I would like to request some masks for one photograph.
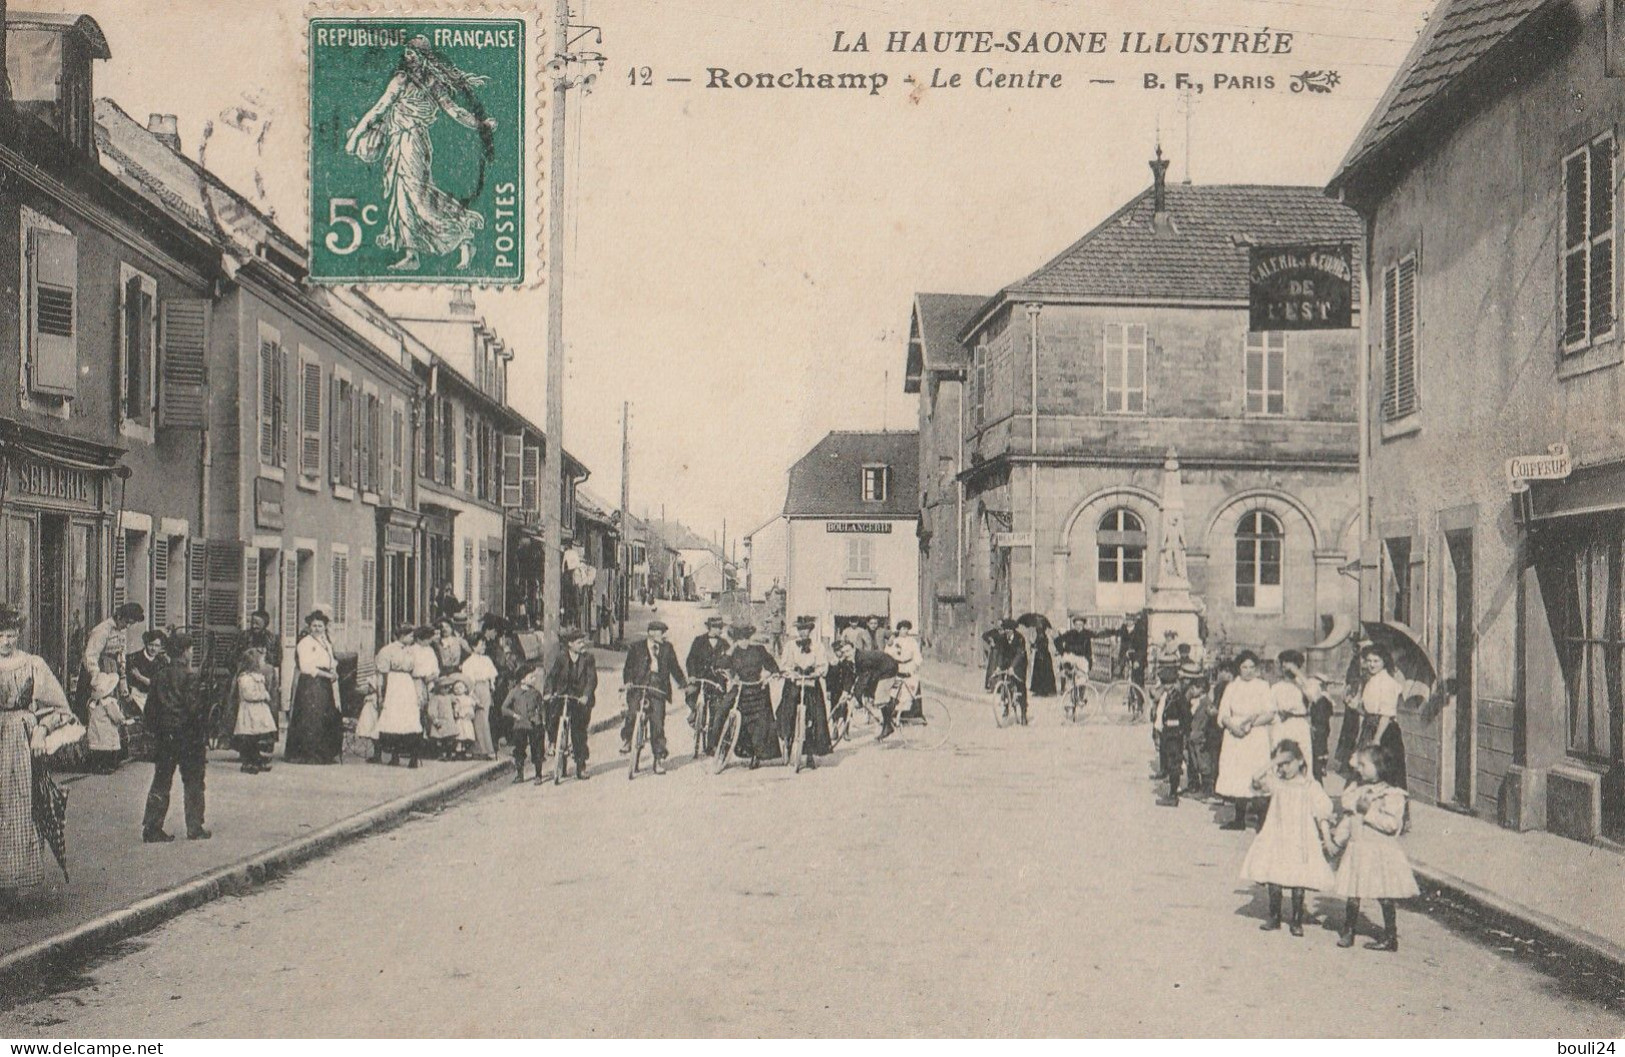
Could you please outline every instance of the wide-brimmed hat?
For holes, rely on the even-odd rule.
[[[721,617],[714,616],[706,619],[705,624],[706,628],[720,628],[724,626],[725,622]]]
[[[795,625],[798,629],[811,629],[816,627],[817,621],[816,617],[803,615],[796,618]]]
[[[749,638],[755,634],[756,629],[753,625],[747,624],[735,624],[732,629],[733,636],[742,639]]]

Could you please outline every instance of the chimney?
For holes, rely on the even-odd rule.
[[[477,314],[472,294],[467,288],[459,287],[452,293],[449,305],[450,314],[455,317],[470,318],[475,318]]]
[[[1170,162],[1163,158],[1161,147],[1158,142],[1155,157],[1149,164],[1153,174],[1153,215],[1152,222],[1154,230],[1160,233],[1165,233],[1173,230],[1168,208],[1166,177]]]
[[[162,114],[154,113],[149,115],[147,130],[156,138],[165,144],[168,148],[177,153],[181,153],[181,142],[178,130],[178,120],[176,114]]]

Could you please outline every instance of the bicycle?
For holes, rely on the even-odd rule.
[[[705,752],[713,706],[713,690],[718,696],[727,693],[723,685],[704,677],[691,676],[688,681],[690,686],[698,685],[696,697],[694,733],[694,746],[693,759],[699,759]]]
[[[1085,710],[1092,685],[1089,680],[1089,672],[1087,668],[1080,670],[1076,665],[1065,661],[1061,665],[1061,677],[1063,704],[1063,716],[1068,723],[1081,724],[1084,720]]]
[[[790,673],[784,676],[786,683],[794,683],[797,689],[797,703],[792,726],[786,746],[786,765],[791,767],[798,775],[803,768],[803,758],[808,720],[807,693],[808,687],[816,685],[820,682],[819,676]],[[787,685],[784,692],[789,692]]]
[[[649,736],[650,725],[653,721],[652,704],[655,699],[665,699],[667,695],[658,688],[634,684],[621,688],[621,694],[627,695],[631,692],[641,692],[636,715],[629,759],[628,780],[635,779],[640,767],[642,751]],[[652,771],[657,774],[663,773],[659,758],[652,758]],[[627,707],[632,707],[629,696]]]
[[[556,701],[561,702],[554,741],[554,785],[560,784],[567,775],[568,764],[573,755],[573,736],[569,721],[569,703],[573,701],[585,705],[585,699],[578,696],[562,694],[552,694],[546,699],[550,702]],[[577,771],[578,778],[582,773],[582,769],[578,764]]]
[[[946,744],[951,732],[951,714],[939,700],[915,694],[907,679],[897,676],[893,681],[890,704],[895,724],[893,731],[884,744],[888,747],[934,750]],[[917,706],[920,715],[910,715]]]
[[[1026,725],[1027,719],[1021,693],[1022,685],[1020,680],[1011,669],[998,669],[994,675],[994,692],[993,707],[996,727],[1002,728],[1011,724]]]
[[[730,678],[728,691],[733,697],[715,747],[715,758],[714,773],[719,774],[726,768],[732,756],[742,729],[742,716],[739,706],[743,690],[748,687],[767,686],[767,679],[753,681],[737,680]]]
[[[1129,679],[1118,679],[1107,684],[1104,689],[1098,691],[1099,697],[1097,711],[1119,724],[1137,724],[1145,719],[1149,699],[1144,688]]]

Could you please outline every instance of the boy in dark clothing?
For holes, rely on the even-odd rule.
[[[527,749],[532,759],[537,783],[543,782],[542,771],[545,753],[545,711],[542,693],[543,674],[539,667],[534,667],[509,692],[501,711],[511,724],[513,751],[516,772],[514,780],[515,784],[524,782]]]
[[[1187,662],[1178,669],[1177,676],[1178,682],[1167,692],[1161,711],[1161,746],[1162,766],[1168,781],[1168,806],[1179,806],[1183,762],[1185,757],[1186,739],[1192,719],[1192,698],[1199,694],[1198,685],[1204,675],[1201,667],[1193,662]]]
[[[180,769],[184,790],[184,810],[188,839],[196,840],[210,839],[212,833],[204,827],[205,803],[204,782],[210,711],[194,672],[188,671],[187,660],[193,642],[182,632],[168,639],[167,652],[173,662],[159,670],[153,681],[144,716],[147,728],[154,738],[154,775],[147,799],[142,828],[143,840],[150,843],[173,841],[173,837],[162,829],[169,808],[175,770]]]
[[[1324,781],[1329,766],[1331,729],[1334,706],[1330,697],[1324,690],[1318,680],[1305,680],[1320,692],[1309,701],[1309,718],[1311,734],[1312,771],[1316,782]]]

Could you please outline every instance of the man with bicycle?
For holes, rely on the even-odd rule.
[[[657,619],[648,625],[646,642],[629,648],[623,670],[623,684],[626,694],[626,711],[621,730],[620,752],[624,755],[630,752],[636,714],[647,698],[649,713],[649,741],[652,749],[654,774],[663,774],[667,749],[664,726],[667,703],[673,698],[673,685],[686,688],[687,682],[672,645],[664,639],[669,626]]]
[[[897,678],[899,670],[897,661],[887,654],[876,650],[862,650],[847,641],[842,641],[837,648],[839,658],[851,671],[851,692],[856,699],[872,705],[880,682]],[[882,729],[878,737],[884,738],[890,735],[895,728],[893,712],[895,705],[894,700],[882,708]]]
[[[713,616],[706,619],[704,632],[693,640],[686,659],[687,683],[688,724],[691,728],[696,726],[698,707],[702,695],[711,708],[711,727],[717,726],[716,713],[722,693],[723,679],[722,672],[731,650],[731,645],[722,633],[724,622],[721,617]],[[710,746],[710,731],[704,733],[707,750]]]
[[[918,638],[914,633],[912,623],[906,619],[898,622],[895,636],[883,651],[897,663],[899,679],[903,681],[910,695],[910,705],[900,718],[905,720],[923,718],[919,672],[923,661]]]
[[[1063,675],[1070,666],[1072,683],[1080,685],[1089,678],[1092,666],[1092,654],[1093,636],[1087,627],[1087,620],[1079,614],[1071,618],[1071,628],[1055,638],[1055,646]]]
[[[983,639],[989,650],[989,670],[986,689],[995,690],[997,677],[1000,672],[1008,673],[1012,682],[1016,706],[1024,718],[1027,712],[1027,685],[1028,659],[1026,643],[1014,619],[1004,618],[998,627],[985,633]]]
[[[567,716],[578,780],[587,778],[588,738],[591,712],[595,701],[597,676],[594,658],[586,647],[586,633],[573,627],[562,632],[560,637],[563,646],[550,665],[545,681],[548,732],[557,731],[562,713]]]

